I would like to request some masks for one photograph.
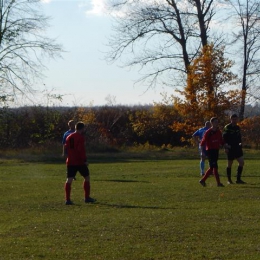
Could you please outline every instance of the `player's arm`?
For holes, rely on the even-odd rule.
[[[229,153],[228,152],[231,147],[228,143],[229,139],[229,133],[228,126],[225,126],[223,130],[222,136],[223,140],[224,145],[223,143],[223,145],[225,153]]]
[[[228,150],[232,147],[228,144],[228,140],[227,135],[222,134],[222,137],[223,147],[226,153],[228,152]]]
[[[238,140],[239,146],[242,146],[242,139],[241,130],[239,126],[238,127],[239,132],[238,136]]]
[[[62,148],[62,157],[66,156],[65,155],[65,145],[63,143]]]
[[[200,144],[200,141],[198,136],[192,136],[195,143],[198,145]]]
[[[228,144],[229,138],[229,131],[228,126],[225,126],[223,130],[222,136],[224,140],[224,143]]]
[[[62,141],[62,157],[66,156],[65,155],[65,149],[66,151],[65,145],[66,141],[65,136],[64,134]]]
[[[208,132],[206,132],[203,136],[203,137],[200,143],[201,148],[205,148],[207,139],[208,137]]]
[[[192,136],[193,139],[196,144],[199,145],[200,143],[198,132],[198,129]]]

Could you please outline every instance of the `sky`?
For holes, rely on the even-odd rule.
[[[50,27],[48,30],[48,36],[56,39],[56,42],[62,44],[65,51],[62,55],[62,59],[51,60],[44,64],[49,69],[44,72],[45,77],[40,87],[45,88],[49,91],[63,95],[63,100],[60,105],[70,106],[81,105],[86,106],[90,105],[95,106],[100,106],[109,104],[118,105],[142,105],[153,104],[153,102],[159,102],[163,99],[161,93],[172,91],[170,89],[166,90],[162,87],[158,86],[154,89],[147,89],[147,86],[143,86],[139,84],[134,84],[141,76],[137,69],[122,68],[119,63],[108,64],[105,60],[105,54],[108,50],[107,39],[111,34],[111,18],[105,14],[105,0],[42,0],[43,12],[46,16],[51,16]]]

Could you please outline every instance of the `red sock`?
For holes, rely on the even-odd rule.
[[[71,187],[71,183],[68,183],[66,182],[64,187],[65,191],[65,198],[68,202],[70,199]]]
[[[85,197],[85,199],[89,198],[90,194],[90,182],[85,180],[84,179],[83,186]]]
[[[209,168],[204,175],[202,179],[203,181],[207,181],[205,180],[210,176],[208,175],[212,174],[212,170],[213,169]]]
[[[219,183],[220,185],[220,180],[219,176],[218,171],[215,167],[213,170],[213,172],[214,174],[218,185]]]

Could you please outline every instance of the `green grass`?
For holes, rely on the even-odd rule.
[[[92,260],[129,259],[163,259],[213,259],[260,260],[260,164],[258,160],[246,160],[243,180],[248,183],[244,185],[230,185],[223,188],[216,187],[215,177],[210,177],[205,188],[199,185],[198,160],[163,160],[125,157],[121,160],[108,160],[98,161],[97,155],[90,166],[92,186],[92,196],[98,200],[95,204],[84,204],[83,199],[82,179],[79,175],[72,188],[72,199],[76,205],[64,206],[64,198],[65,164],[12,161],[1,161],[0,168],[1,187],[0,192],[0,259],[88,259]],[[226,161],[220,159],[219,164],[222,183],[227,183],[224,174]]]

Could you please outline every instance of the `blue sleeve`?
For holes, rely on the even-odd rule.
[[[200,135],[199,131],[201,130],[197,130],[192,136],[200,136]]]
[[[66,141],[67,134],[66,133],[68,132],[64,133],[62,140],[62,144],[64,145]]]

